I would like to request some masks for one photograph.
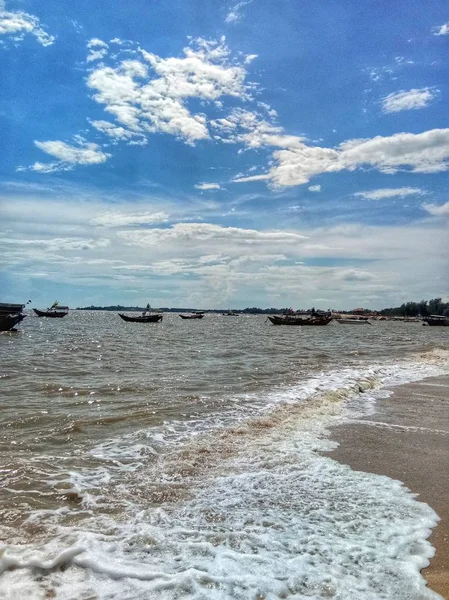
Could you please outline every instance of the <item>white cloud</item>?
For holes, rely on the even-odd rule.
[[[367,191],[359,192],[355,193],[354,196],[360,197],[371,200],[378,200],[388,198],[393,198],[397,197],[401,198],[412,195],[420,195],[426,192],[419,188],[407,187],[403,187],[401,188],[385,188]]]
[[[249,64],[259,56],[256,54],[250,54],[245,57],[245,64]]]
[[[340,161],[345,168],[354,169],[358,166],[365,164],[370,165],[385,173],[393,173],[399,170],[408,170],[419,173],[432,173],[444,171],[449,168],[449,129],[433,129],[419,134],[403,133],[398,133],[388,137],[378,136],[371,139],[356,139],[347,141],[340,145]]]
[[[167,229],[150,229],[135,231],[118,232],[127,243],[142,246],[153,246],[168,243],[180,242],[184,244],[192,244],[196,245],[202,242],[234,242],[246,245],[274,243],[282,243],[293,244],[302,242],[306,238],[299,234],[280,231],[262,231],[232,227],[224,227],[210,223],[178,223]]]
[[[426,87],[427,88],[413,89],[406,91],[402,90],[402,91],[391,93],[382,99],[383,112],[388,113],[393,113],[405,110],[414,110],[426,107],[433,101],[440,91],[438,90]]]
[[[447,22],[443,24],[443,25],[435,27],[433,30],[433,34],[437,36],[449,35],[449,22]]]
[[[195,185],[195,188],[201,190],[217,190],[221,189],[221,186],[217,183],[200,183]]]
[[[91,62],[105,58],[107,56],[109,47],[107,43],[97,38],[93,38],[87,43],[87,47],[90,51],[87,57],[87,62]]]
[[[91,72],[88,78],[88,87],[94,91],[94,101],[105,106],[105,110],[114,116],[120,127],[124,127],[127,131],[144,136],[158,132],[178,136],[191,145],[200,140],[209,138],[207,119],[203,113],[192,113],[185,103],[192,98],[197,98],[206,102],[215,102],[225,95],[241,99],[249,99],[250,86],[245,83],[246,73],[244,67],[230,60],[230,52],[223,37],[219,42],[208,41],[200,38],[191,42],[190,46],[184,49],[184,56],[179,58],[171,57],[165,59],[141,49],[142,60],[123,60],[115,67],[98,67]]]
[[[73,146],[62,141],[57,140],[53,141],[35,141],[36,147],[59,160],[58,162],[46,163],[36,162],[29,167],[19,167],[17,171],[31,170],[43,173],[49,173],[59,171],[70,170],[76,165],[88,165],[104,163],[108,159],[110,155],[102,151],[99,145],[92,143],[85,142],[82,138],[78,138],[78,146]]]
[[[240,10],[245,6],[251,3],[253,1],[251,0],[243,0],[232,7],[228,13],[225,19],[225,22],[229,24],[233,24],[239,21],[240,21],[242,14],[241,16]]]
[[[312,192],[320,192],[321,190],[321,185],[313,185],[308,187],[308,190]]]
[[[26,34],[32,34],[42,46],[48,46],[53,44],[55,39],[52,35],[48,34],[42,26],[38,18],[22,11],[12,12],[3,10],[4,6],[0,5],[0,35],[7,35],[14,36],[14,40],[23,40]]]
[[[94,225],[98,225],[103,227],[110,228],[122,227],[140,225],[147,225],[157,223],[167,222],[170,215],[164,212],[149,213],[149,212],[126,213],[115,211],[115,212],[107,211],[91,219],[90,223]]]
[[[369,281],[374,279],[376,277],[372,273],[365,271],[357,269],[347,269],[349,270],[344,270],[339,273],[339,278],[345,281]]]
[[[101,239],[65,238],[20,239],[16,238],[5,238],[2,239],[2,243],[6,245],[17,245],[25,247],[31,247],[42,248],[50,252],[77,250],[85,250],[97,248],[105,248],[110,245],[110,241],[107,239]]]
[[[441,205],[437,205],[429,203],[425,204],[422,205],[422,208],[428,212],[430,214],[434,216],[449,216],[449,201]]]
[[[434,173],[449,170],[449,129],[434,129],[420,134],[400,133],[387,137],[379,136],[369,139],[355,139],[344,142],[336,148],[327,148],[306,145],[300,137],[279,135],[257,136],[257,140],[260,144],[285,146],[285,148],[273,152],[273,157],[276,161],[267,174],[247,177],[238,177],[233,181],[240,182],[268,179],[274,187],[301,185],[307,183],[313,176],[324,173],[345,170],[355,170],[367,165],[381,172],[391,174],[400,170],[418,173]]]
[[[170,206],[170,217],[164,211],[167,200],[143,198],[139,204],[123,200],[119,194],[105,201],[86,196],[77,188],[69,201],[64,196],[71,188],[48,201],[44,188],[30,192],[32,199],[0,202],[0,222],[4,230],[0,236],[0,252],[9,275],[31,278],[39,273],[49,281],[72,284],[82,289],[86,301],[93,286],[105,288],[95,303],[121,303],[135,289],[135,303],[151,289],[155,291],[151,300],[154,305],[181,305],[186,303],[205,307],[258,305],[267,306],[298,305],[298,296],[303,307],[318,305],[318,298],[329,298],[324,307],[348,308],[365,304],[376,307],[396,305],[408,299],[442,295],[441,282],[448,270],[448,260],[443,250],[447,240],[447,230],[439,219],[427,219],[421,224],[391,227],[342,224],[338,226],[296,229],[287,232],[222,226],[212,223],[189,223],[185,220],[195,214],[202,203],[196,203],[177,225],[172,225],[173,217],[180,218],[179,207]],[[332,258],[332,266],[311,266],[307,260],[319,258]],[[163,222],[166,217],[171,221],[154,229],[153,223]]]

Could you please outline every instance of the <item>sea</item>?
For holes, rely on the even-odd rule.
[[[420,572],[435,552],[427,539],[439,518],[399,482],[386,477],[356,471],[322,454],[336,447],[331,428],[374,413],[377,401],[387,402],[393,386],[449,372],[449,328],[423,327],[421,323],[379,322],[361,326],[332,324],[322,327],[275,327],[262,315],[221,316],[207,313],[203,320],[181,320],[177,314],[167,312],[158,324],[124,323],[114,311],[73,311],[62,320],[28,316],[16,332],[0,334],[1,501],[0,506],[0,598],[7,600],[170,600],[186,598],[196,600],[361,599],[427,600],[440,598],[428,588]]]

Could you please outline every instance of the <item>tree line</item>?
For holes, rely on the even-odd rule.
[[[449,302],[443,302],[441,298],[435,298],[428,301],[426,300],[422,300],[418,302],[407,302],[398,307],[390,308],[386,308],[378,312],[382,315],[389,316],[406,316],[404,317],[413,316],[411,317],[420,316],[424,317],[432,315],[445,315],[449,316]]]

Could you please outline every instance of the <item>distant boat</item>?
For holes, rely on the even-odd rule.
[[[328,324],[332,319],[331,313],[318,311],[300,311],[296,312],[290,312],[280,316],[275,315],[273,316],[268,316],[268,320],[274,325],[303,326],[323,326]]]
[[[199,311],[195,311],[189,314],[179,314],[180,318],[185,320],[188,319],[202,319],[204,316],[204,312]]]
[[[127,322],[132,322],[149,323],[158,322],[163,319],[163,315],[159,312],[152,309],[148,303],[146,309],[138,316],[131,316],[119,313],[119,317],[123,320]]]
[[[69,308],[68,306],[59,306],[56,308],[50,308],[44,311],[37,309],[32,309],[38,317],[61,318],[68,314]]]
[[[239,313],[234,312],[230,310],[224,313],[222,313],[222,316],[239,316]]]
[[[20,304],[0,303],[0,331],[9,331],[11,330],[27,316],[22,312],[24,308],[25,304]]]
[[[163,319],[163,315],[158,313],[146,315],[135,316],[135,317],[119,313],[119,317],[123,320],[127,322],[136,322],[147,323],[158,322]]]
[[[423,319],[429,326],[449,326],[449,316],[439,315],[430,315],[430,316]]]
[[[337,318],[336,321],[341,324],[358,324],[356,325],[365,324],[371,324],[368,319],[369,318],[361,318],[355,317],[357,318],[353,318],[347,317],[349,318]]]

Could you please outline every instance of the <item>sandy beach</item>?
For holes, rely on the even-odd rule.
[[[340,444],[338,448],[329,454],[334,459],[349,465],[356,470],[381,474],[402,481],[422,501],[430,505],[440,517],[440,524],[433,530],[430,540],[437,551],[429,567],[422,572],[430,587],[445,599],[449,598],[449,407],[449,377],[432,377],[419,382],[391,388],[394,395],[378,402],[376,413],[355,423],[335,428],[330,436]]]

